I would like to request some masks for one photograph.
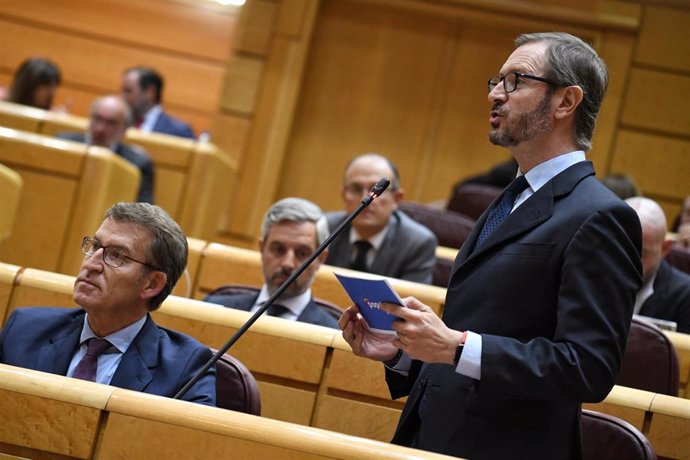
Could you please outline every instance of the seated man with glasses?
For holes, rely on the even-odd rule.
[[[84,237],[81,249],[85,256],[74,285],[73,300],[82,308],[19,308],[14,311],[0,333],[0,363],[72,377],[168,397],[174,396],[213,355],[209,349],[191,337],[157,326],[148,313],[157,309],[173,288],[187,264],[188,249],[186,239],[177,223],[161,208],[145,203],[117,203],[107,211],[103,222],[93,237]],[[212,368],[185,395],[184,400],[215,406],[215,374]]]
[[[374,184],[382,178],[388,178],[391,182],[390,187],[366,209],[354,219],[350,228],[332,242],[326,264],[343,267],[406,280],[430,284],[432,279],[437,239],[429,229],[413,220],[398,209],[398,204],[404,199],[404,191],[400,186],[400,179],[395,165],[387,158],[379,154],[369,153],[354,158],[346,167],[343,179],[342,196],[346,210],[327,214],[330,231],[334,231],[357,207]]]

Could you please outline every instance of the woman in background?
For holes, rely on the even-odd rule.
[[[10,88],[7,97],[7,101],[39,108],[47,110],[51,108],[55,92],[61,81],[61,74],[59,69],[53,62],[44,58],[34,57],[26,60],[20,65],[16,71]]]

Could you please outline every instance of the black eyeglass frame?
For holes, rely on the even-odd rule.
[[[516,71],[511,71],[502,76],[498,75],[494,75],[487,80],[488,92],[490,93],[498,84],[503,83],[504,85],[504,90],[506,93],[510,93],[516,90],[520,82],[520,78],[524,78],[538,81],[546,83],[555,86],[559,86],[559,84],[551,80],[546,78],[528,74],[521,73]],[[505,81],[506,77],[511,74],[515,75],[515,83],[514,87],[510,91],[505,86]],[[495,80],[499,80],[494,83]]]
[[[105,254],[111,250],[109,249],[118,249],[111,246],[103,246],[98,243],[95,239],[91,237],[86,236],[82,239],[81,250],[83,254],[89,257],[93,256],[99,249],[103,249],[102,256],[104,263],[113,268],[118,268],[122,266],[125,258],[145,266],[153,270],[157,271],[161,271],[160,269],[148,263],[143,262],[126,255],[120,251],[123,258],[122,262],[118,265],[114,265],[111,263],[107,262],[107,254]],[[97,246],[97,248],[90,253],[85,250],[86,245]]]

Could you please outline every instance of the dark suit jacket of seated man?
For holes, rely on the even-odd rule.
[[[136,201],[154,204],[154,165],[148,153],[139,147],[118,142],[114,145],[109,147],[113,152],[133,164],[140,170],[141,174],[140,185]],[[56,137],[83,143],[87,142],[87,136],[82,133],[71,133],[59,133]]]
[[[663,259],[659,265],[653,284],[653,292],[644,302],[639,312],[640,315],[676,322],[678,332],[690,334],[690,275],[675,268]]]
[[[148,312],[157,309],[170,292],[187,264],[187,242],[180,228],[161,208],[145,203],[118,203],[107,211],[105,219],[93,237],[85,237],[81,247],[85,257],[74,285],[73,299],[82,309],[50,308],[19,308],[14,311],[0,333],[0,362],[71,377],[75,375],[94,338],[108,341],[91,374],[96,378],[79,377],[97,382],[172,398],[212,356],[210,349],[192,338],[177,332],[157,327]],[[210,368],[184,396],[185,400],[215,406],[215,370]]]
[[[396,210],[391,215],[389,222],[388,230],[369,267],[368,272],[379,275],[417,282],[431,284],[433,276],[433,268],[436,260],[435,251],[437,244],[437,240],[434,234],[426,227],[410,218],[403,212]],[[344,232],[332,242],[326,264],[346,268],[351,267],[351,262],[354,257],[351,240],[352,227]],[[327,214],[330,232],[334,230],[347,218],[346,212],[332,212]]]
[[[328,236],[328,230],[326,220],[320,208],[310,201],[298,198],[285,198],[273,204],[264,217],[262,227],[262,236],[258,243],[261,255],[262,269],[265,283],[259,294],[243,294],[235,295],[217,294],[206,296],[205,301],[248,311],[257,311],[274,294],[285,280],[301,265]],[[280,306],[267,310],[267,314],[290,320],[295,320],[334,328],[338,328],[337,319],[318,307],[311,296],[311,285],[315,275],[328,254],[327,249],[284,291],[275,304]]]
[[[356,209],[374,184],[384,177],[390,179],[390,186],[354,219],[350,227],[331,243],[326,264],[358,270],[375,274],[428,284],[432,282],[437,240],[434,234],[426,227],[416,222],[397,209],[399,204],[403,200],[405,195],[396,166],[390,159],[377,153],[366,153],[353,158],[345,167],[341,192],[345,211],[327,213],[329,229],[332,232]],[[365,257],[359,254],[360,250],[365,253]]]

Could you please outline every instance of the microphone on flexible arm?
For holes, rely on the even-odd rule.
[[[391,183],[387,178],[382,178],[374,185],[366,196],[362,200],[360,204],[327,238],[273,293],[269,298],[236,332],[214,355],[173,397],[175,399],[181,399],[187,392],[231,347],[254,323],[282,294],[302,273],[331,243],[372,201],[383,193]]]

